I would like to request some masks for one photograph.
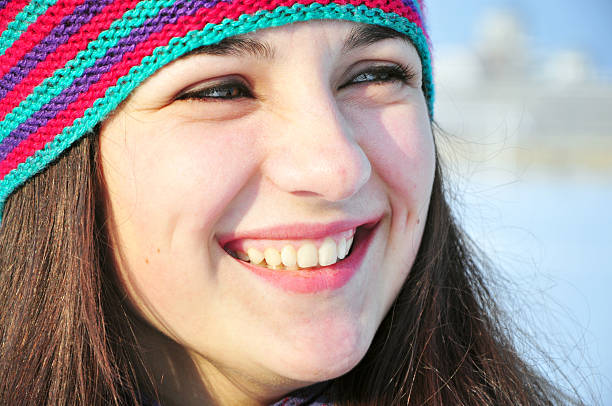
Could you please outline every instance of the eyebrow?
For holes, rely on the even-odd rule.
[[[404,34],[390,28],[376,25],[360,25],[353,28],[344,43],[342,50],[343,53],[347,53],[353,50],[371,45],[382,40],[398,38],[403,40],[412,46],[412,41]]]
[[[258,59],[271,60],[275,58],[276,52],[274,47],[267,42],[254,39],[244,34],[226,38],[215,44],[199,47],[186,54],[184,57],[192,55],[208,55],[225,56],[252,57]],[[342,47],[342,52],[347,53],[353,50],[371,45],[377,42],[387,39],[399,38],[412,45],[412,41],[405,35],[388,27],[362,24],[354,27],[346,38]]]

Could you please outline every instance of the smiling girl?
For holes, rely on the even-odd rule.
[[[0,403],[8,405],[122,404],[201,405],[333,404],[338,405],[513,405],[553,404],[561,398],[518,357],[496,319],[497,314],[482,275],[447,206],[432,132],[433,100],[430,54],[420,1],[297,2],[105,0],[1,1],[0,78],[0,205],[2,217],[0,232]]]

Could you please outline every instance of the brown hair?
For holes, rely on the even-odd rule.
[[[0,230],[0,405],[82,405],[123,404],[129,396],[136,405],[135,393],[139,390],[135,372],[139,357],[128,313],[129,308],[116,283],[110,266],[106,266],[106,239],[103,226],[96,223],[96,212],[102,209],[96,205],[102,195],[97,168],[97,137],[91,136],[83,139],[64,154],[57,162],[29,181],[7,200]]]
[[[18,190],[7,201],[0,231],[0,404],[65,405],[119,405],[140,403],[139,392],[154,396],[155,388],[146,375],[134,329],[137,320],[117,282],[112,258],[109,253],[103,203],[106,199],[99,169],[97,136],[93,135],[82,140],[63,155],[58,161]],[[334,404],[344,405],[541,405],[566,404],[569,400],[533,371],[517,354],[499,317],[499,313],[469,244],[454,221],[445,196],[439,165],[436,171],[425,232],[418,255],[407,280],[380,328],[365,358],[349,373],[333,381],[329,395]]]

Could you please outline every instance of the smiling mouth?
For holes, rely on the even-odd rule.
[[[300,270],[313,271],[339,263],[347,260],[354,250],[352,245],[356,245],[374,228],[373,224],[363,225],[320,238],[316,239],[290,240],[274,240],[246,239],[236,240],[224,245],[224,249],[229,255],[238,260],[249,264],[258,267],[276,270]]]

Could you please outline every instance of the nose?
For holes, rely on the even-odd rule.
[[[355,135],[356,125],[342,115],[332,94],[324,90],[318,91],[311,88],[293,103],[289,102],[284,105],[281,113],[277,114],[270,141],[274,146],[262,166],[264,174],[279,188],[295,195],[314,196],[330,201],[341,201],[349,198],[358,192],[371,176],[371,165],[365,153],[357,142]]]

